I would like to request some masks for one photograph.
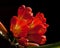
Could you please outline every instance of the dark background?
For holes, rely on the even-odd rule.
[[[24,4],[24,5],[29,6],[32,8],[34,15],[38,12],[43,12],[45,16],[47,19],[47,23],[50,25],[47,32],[46,31],[47,40],[46,44],[54,43],[60,41],[60,28],[59,30],[60,24],[60,20],[59,15],[60,17],[58,10],[59,12],[59,6],[57,5],[59,5],[57,1],[53,1],[43,0],[3,0],[1,1],[0,2],[0,20],[5,26],[8,30],[9,32],[10,21],[11,17],[15,15],[17,15],[17,11],[18,7]]]

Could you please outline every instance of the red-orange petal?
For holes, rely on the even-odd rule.
[[[43,13],[38,12],[36,15],[37,19],[38,17],[44,24],[46,22],[46,18],[45,18]]]
[[[19,22],[19,21],[17,17],[15,16],[14,15],[11,19],[10,24],[10,31],[12,31],[14,25],[17,25],[15,24]]]
[[[28,26],[24,25],[26,26],[23,26],[21,31],[19,35],[19,37],[27,37],[28,32],[29,30]]]
[[[24,5],[19,8],[18,9],[18,18],[20,18],[21,20],[21,18],[25,20],[27,23],[28,24],[30,24],[32,22],[33,16],[32,9],[29,7],[25,7],[25,5]]]
[[[25,9],[25,5],[22,5],[22,6],[18,8],[18,16],[21,17],[22,17],[23,14]]]
[[[26,46],[28,41],[26,38],[22,37],[18,40],[18,41],[20,45],[22,45]]]
[[[45,34],[46,30],[47,32],[47,27],[43,24],[42,23],[38,24],[37,23],[33,25],[28,34],[33,34],[37,33],[41,35]],[[38,23],[39,23],[39,22],[38,21]],[[33,26],[34,26],[34,27],[33,28]]]
[[[34,18],[33,23],[37,25],[42,24],[42,21],[38,18]]]
[[[40,44],[44,44],[46,41],[46,37],[42,35],[42,36],[38,34],[31,34],[33,35],[29,35],[28,38],[30,41]]]
[[[11,20],[10,31],[12,31],[13,35],[16,37],[26,37],[27,35],[28,30],[29,30],[28,26],[24,20],[18,20],[20,19],[15,16],[13,16]]]
[[[46,36],[42,35],[41,38],[41,42],[40,43],[41,45],[46,43],[46,39],[47,41]]]

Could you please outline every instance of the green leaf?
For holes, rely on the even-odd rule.
[[[26,48],[60,48],[60,42],[58,42],[56,43],[50,44],[37,47],[35,46],[30,46]]]

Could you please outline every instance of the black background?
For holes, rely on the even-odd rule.
[[[32,8],[34,15],[38,12],[43,12],[45,16],[47,19],[47,23],[50,25],[47,32],[46,31],[47,40],[46,44],[54,43],[60,41],[60,32],[59,34],[60,30],[59,28],[60,26],[60,20],[59,15],[60,17],[58,10],[59,12],[59,5],[57,1],[41,0],[4,0],[0,1],[0,20],[5,26],[8,30],[9,32],[10,21],[11,17],[15,15],[17,15],[17,11],[18,7],[24,4],[24,5],[29,6]]]

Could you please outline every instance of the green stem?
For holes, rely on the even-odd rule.
[[[60,48],[60,42],[55,43],[51,44],[50,44],[37,47],[33,46],[29,46],[28,48]]]

